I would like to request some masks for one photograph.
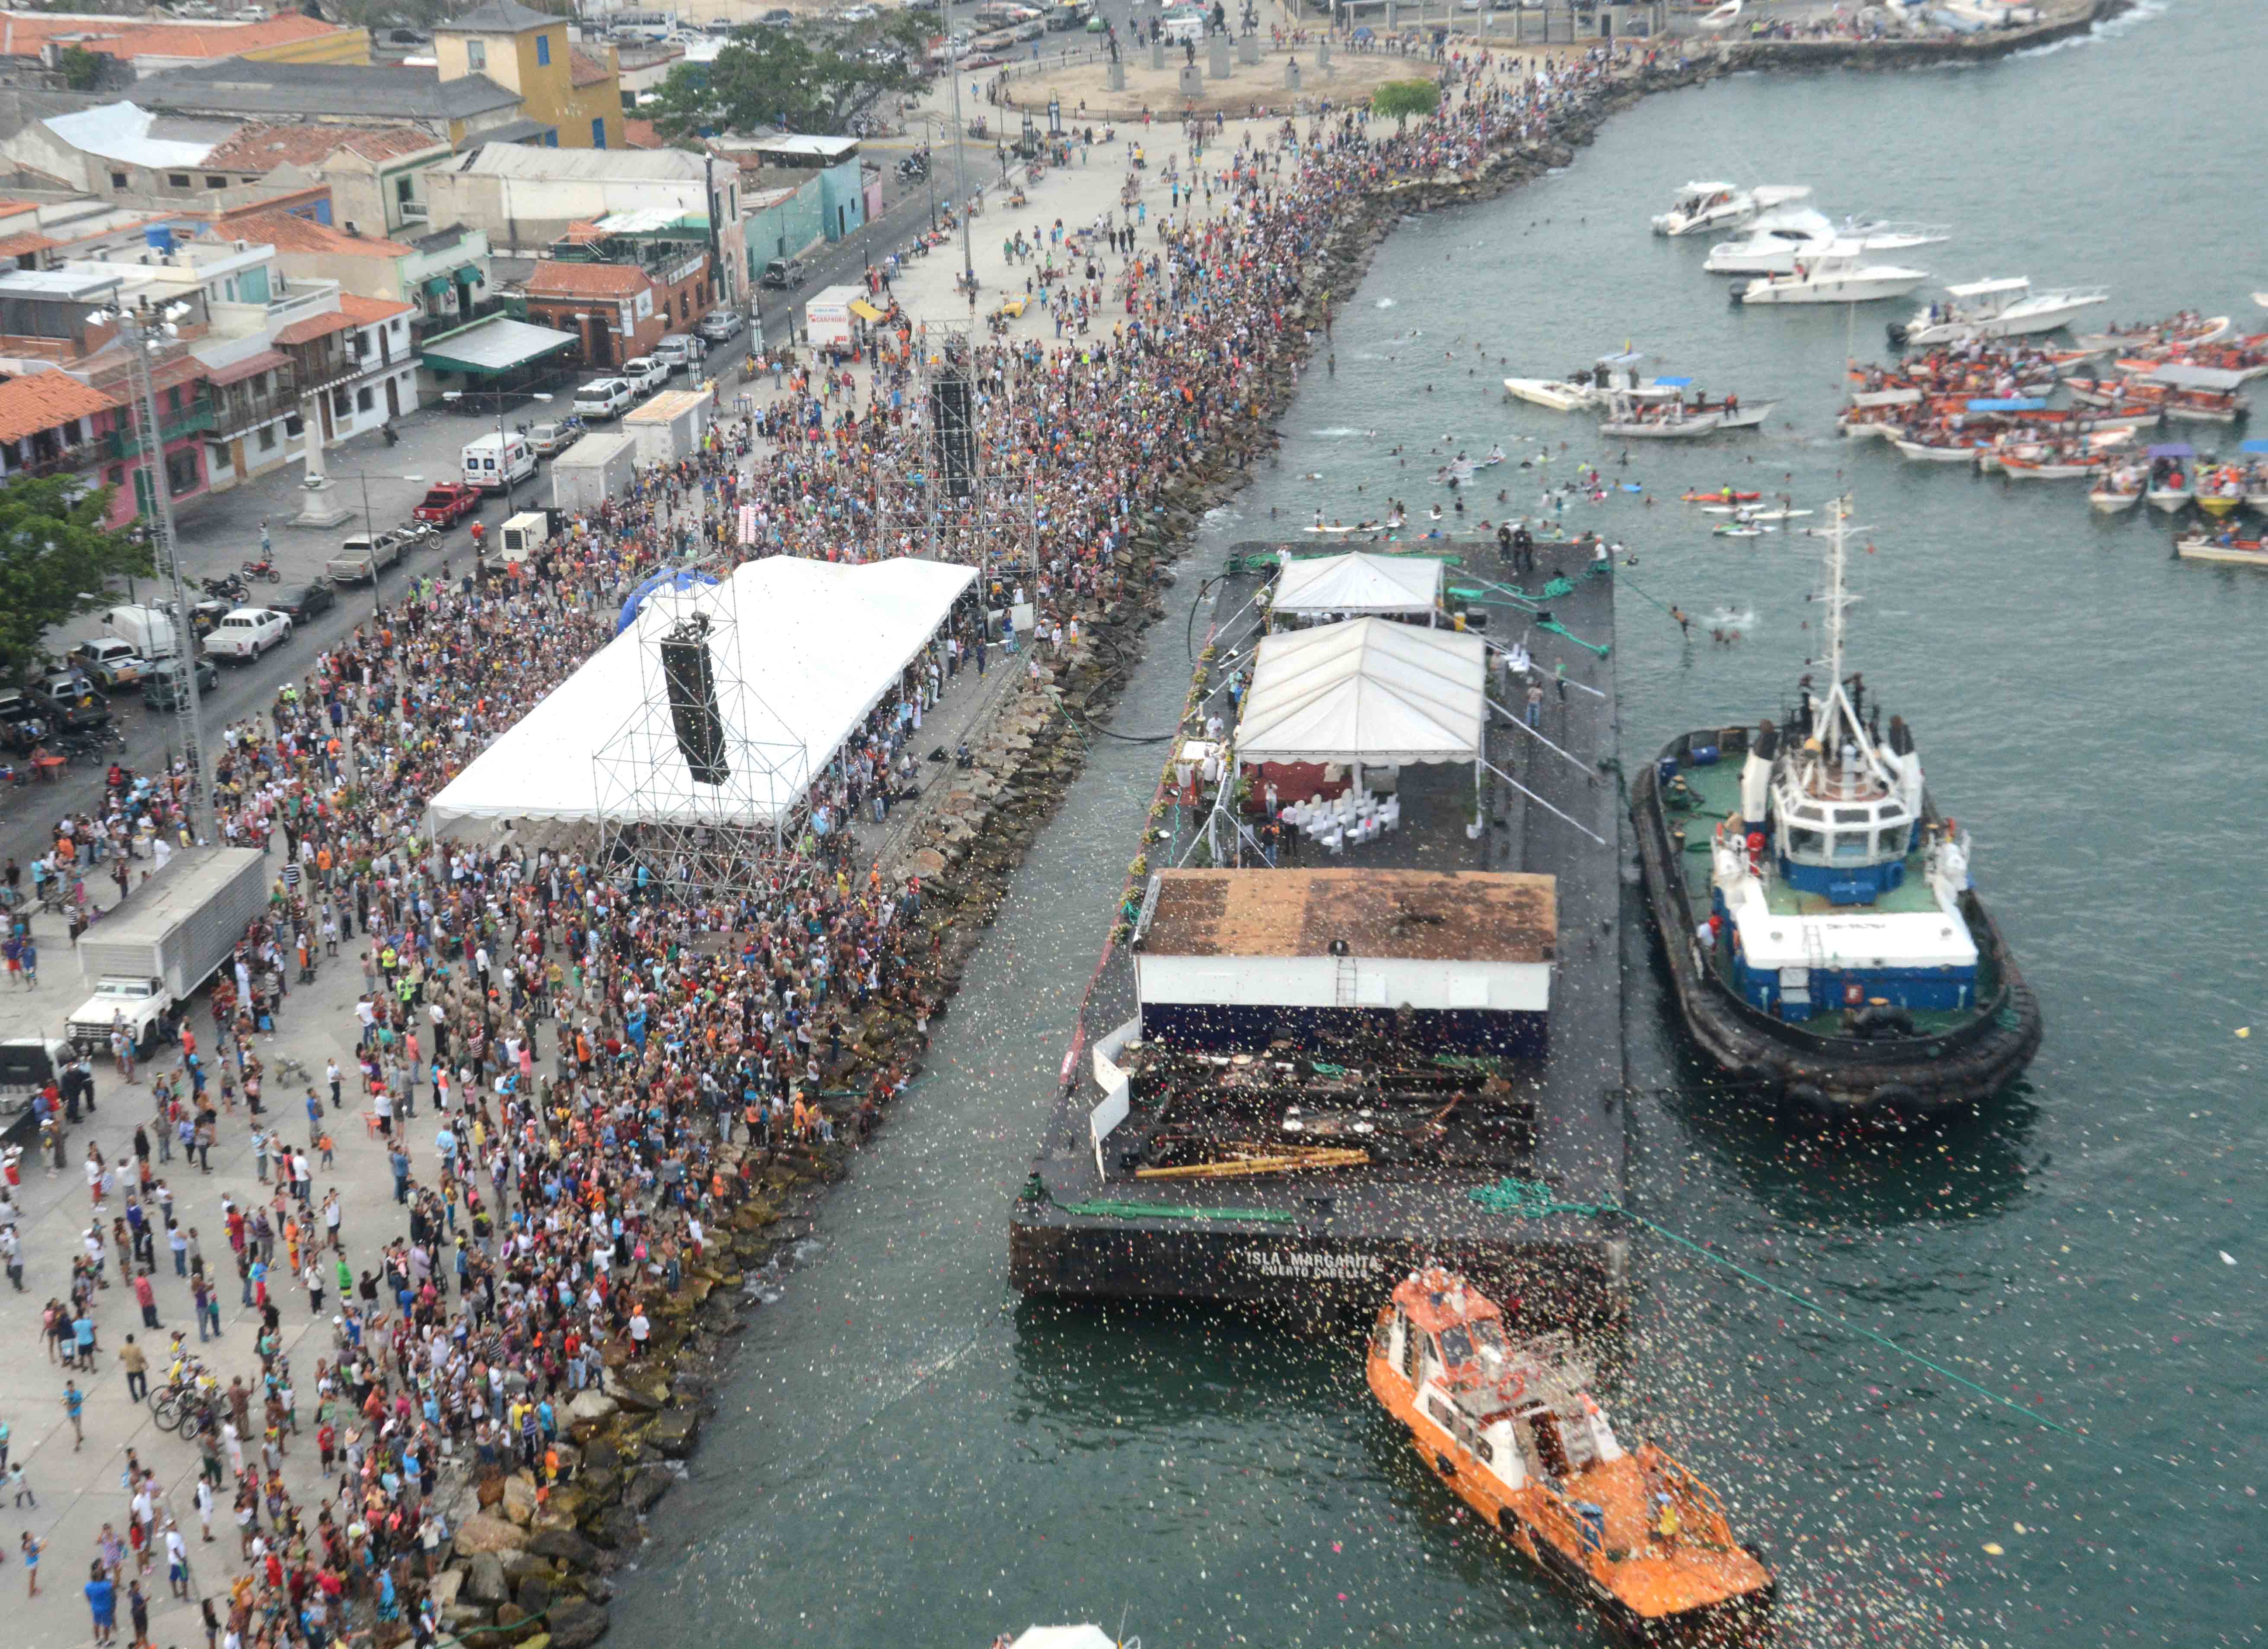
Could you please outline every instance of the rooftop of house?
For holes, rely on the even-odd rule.
[[[323,119],[455,120],[518,107],[519,95],[480,74],[442,80],[433,66],[373,66],[260,63],[241,59],[178,69],[144,79],[135,89],[136,100],[147,107],[179,113],[314,117]]]
[[[571,85],[578,88],[604,84],[615,78],[615,70],[600,59],[578,48],[570,48]]]
[[[380,236],[349,233],[341,227],[322,224],[287,212],[274,212],[235,218],[232,226],[237,238],[272,245],[278,252],[379,258],[396,258],[415,255],[416,247]]]
[[[525,33],[562,23],[563,18],[517,4],[515,0],[485,0],[462,15],[435,25],[434,33],[496,34]]]
[[[260,22],[215,21],[192,24],[108,16],[10,11],[0,11],[0,55],[34,56],[49,42],[120,58],[161,57],[217,61],[255,50],[350,31],[293,11],[280,13]]]
[[[534,147],[505,144],[484,143],[444,166],[462,174],[550,180],[676,180],[704,178],[704,157],[681,150],[592,150]]]
[[[654,150],[665,147],[665,143],[653,121],[626,117],[623,122],[624,142],[627,146],[637,149]]]
[[[539,261],[524,283],[528,297],[535,300],[547,297],[584,298],[600,297],[628,297],[647,289],[652,282],[646,272],[631,265],[574,262],[547,259]]]
[[[340,311],[357,325],[368,325],[412,312],[414,306],[395,300],[365,297],[342,291],[340,295]]]
[[[187,114],[155,112],[149,107],[122,100],[48,117],[41,123],[60,140],[80,151],[112,160],[153,168],[202,166],[209,153],[237,135],[239,122]]]
[[[375,161],[393,159],[437,147],[447,149],[446,141],[415,126],[345,126],[324,124],[252,122],[242,127],[233,137],[206,155],[203,166],[218,172],[263,173],[283,165],[315,166],[342,148]]]
[[[59,370],[25,374],[0,383],[0,442],[15,442],[66,422],[124,405],[120,399],[88,385]]]

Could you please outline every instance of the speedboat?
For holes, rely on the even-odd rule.
[[[1763,212],[1810,195],[1808,186],[1760,186],[1749,190],[1725,181],[1705,180],[1687,183],[1671,210],[1651,220],[1655,233],[1674,237],[1737,228],[1749,223]]]
[[[1948,301],[1924,306],[1910,321],[1888,328],[1891,346],[1900,349],[1984,337],[2022,335],[2053,330],[2066,324],[2073,314],[2110,301],[2106,288],[2080,288],[2034,292],[2028,276],[1986,279],[1948,287]]]
[[[2175,546],[2176,555],[2183,559],[2268,568],[2268,543],[2259,539],[2241,539],[2227,530],[2213,534],[2196,534],[2176,539]]]
[[[2195,497],[2195,449],[2186,442],[2153,445],[2146,450],[2150,463],[2146,497],[2150,507],[2171,513],[2180,512]]]
[[[1788,275],[1770,275],[1734,284],[1731,290],[1733,300],[1747,305],[1854,303],[1901,297],[1910,293],[1929,278],[1928,272],[1903,266],[1865,262],[1858,242],[1837,240],[1824,251],[1799,257]]]
[[[1746,239],[1714,245],[1703,268],[1709,272],[1725,274],[1791,274],[1797,258],[1825,252],[1839,241],[1853,242],[1865,253],[1888,253],[1946,241],[1950,235],[1940,226],[1846,221],[1839,226],[1814,209],[1768,212],[1750,225]]]
[[[1508,396],[1563,412],[1578,410],[1595,404],[1600,393],[1593,386],[1577,381],[1507,377],[1501,381]]]
[[[1580,369],[1562,380],[1511,377],[1502,380],[1506,393],[1515,398],[1565,412],[1605,406],[1610,398],[1618,395],[1637,402],[1660,402],[1676,399],[1691,380],[1685,377],[1640,379],[1638,370],[1645,357],[1628,350],[1600,357],[1591,367]]]
[[[1528,1559],[1600,1614],[1619,1636],[1640,1643],[1734,1645],[1770,1641],[1775,1583],[1771,1570],[1738,1536],[1718,1495],[1657,1444],[1645,1440],[1626,1450],[1589,1388],[1594,1375],[1565,1335],[1511,1333],[1497,1304],[1462,1277],[1436,1267],[1407,1274],[1379,1315],[1367,1348],[1366,1375],[1375,1399],[1403,1429],[1424,1465]]]

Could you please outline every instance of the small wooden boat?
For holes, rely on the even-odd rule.
[[[2146,452],[2151,464],[2145,498],[2152,508],[2176,513],[2191,503],[2195,496],[2195,449],[2184,442],[2154,445]]]
[[[2268,568],[2268,541],[2239,539],[2227,534],[2213,535],[2198,534],[2176,539],[2175,548],[2176,556],[2183,559],[2235,565],[2246,565]]]
[[[2081,349],[2095,354],[2114,351],[2127,355],[2150,350],[2174,352],[2206,345],[2225,337],[2232,328],[2231,316],[2203,317],[2186,313],[2165,321],[2080,335],[2077,341]]]
[[[2117,513],[2132,509],[2141,501],[2145,489],[2145,475],[2138,467],[2130,464],[2120,466],[2096,478],[2091,485],[2088,498],[2090,509],[2102,513]]]
[[[1948,445],[1935,445],[1892,436],[1892,443],[1904,458],[1916,461],[1973,464],[1984,444],[1964,442]]]
[[[2080,458],[2066,454],[2030,458],[2003,450],[1998,456],[1999,467],[2011,480],[2050,481],[2088,478],[2103,473],[2109,462],[2104,457]]]
[[[1368,1348],[1366,1376],[1376,1400],[1404,1427],[1426,1466],[1516,1548],[1633,1642],[1734,1645],[1769,1642],[1775,1583],[1770,1569],[1737,1536],[1718,1496],[1678,1461],[1650,1441],[1627,1452],[1588,1389],[1591,1374],[1564,1336],[1510,1336],[1497,1305],[1457,1276],[1434,1268],[1408,1275],[1380,1315]]]

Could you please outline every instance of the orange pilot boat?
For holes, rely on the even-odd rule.
[[[1409,1430],[1417,1452],[1445,1483],[1550,1575],[1593,1606],[1628,1638],[1642,1644],[1729,1645],[1769,1642],[1774,1578],[1763,1562],[1738,1540],[1715,1493],[1651,1442],[1626,1452],[1586,1387],[1590,1377],[1565,1336],[1507,1336],[1497,1306],[1459,1277],[1431,1269],[1403,1280],[1381,1315],[1368,1351],[1367,1378],[1376,1398]]]

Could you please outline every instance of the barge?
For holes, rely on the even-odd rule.
[[[1611,563],[1589,542],[1537,545],[1534,569],[1516,576],[1495,542],[1332,543],[1239,545],[1219,591],[1204,686],[1195,691],[1122,912],[1083,1005],[1047,1132],[1011,1224],[1011,1281],[1027,1295],[1239,1302],[1373,1311],[1410,1269],[1440,1264],[1475,1279],[1520,1319],[1565,1324],[1612,1319],[1624,1310],[1630,1245],[1620,1214],[1627,1162],[1625,1041],[1617,940],[1619,841]],[[1552,1211],[1530,1218],[1494,1212],[1476,1196],[1509,1178],[1550,1187]]]

